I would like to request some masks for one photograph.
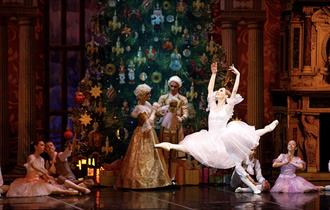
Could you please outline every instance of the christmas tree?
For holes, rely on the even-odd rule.
[[[92,19],[91,39],[86,45],[86,51],[88,66],[85,76],[80,83],[75,96],[76,106],[73,111],[73,115],[76,149],[76,153],[86,157],[97,153],[101,158],[98,162],[110,162],[121,157],[125,152],[132,132],[135,127],[135,120],[130,117],[130,113],[136,102],[133,92],[138,84],[145,83],[153,88],[152,95],[150,102],[158,101],[160,95],[168,92],[167,79],[174,75],[178,75],[184,82],[180,92],[188,97],[190,108],[190,119],[185,124],[186,134],[196,131],[207,126],[206,99],[208,81],[210,77],[210,64],[215,61],[220,62],[218,74],[220,78],[224,78],[226,73],[224,69],[224,56],[222,48],[213,40],[212,31],[213,26],[211,14],[212,2],[205,0],[184,1],[148,0],[139,1],[131,0],[108,0],[100,2],[101,7],[99,11]]]

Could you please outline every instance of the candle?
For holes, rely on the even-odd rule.
[[[96,183],[100,184],[98,183],[100,183],[100,170],[98,167],[96,170]]]
[[[81,164],[86,164],[86,159],[82,159],[81,162]]]
[[[94,168],[88,167],[87,170],[87,176],[92,177],[94,176]]]
[[[92,158],[92,166],[95,166],[95,158]]]
[[[109,140],[107,135],[106,140],[105,144],[106,148],[109,147]]]
[[[88,158],[88,165],[91,165],[91,158]]]

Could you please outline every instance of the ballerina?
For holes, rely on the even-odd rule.
[[[186,136],[179,144],[172,144],[167,142],[163,142],[155,145],[156,148],[162,148],[168,151],[172,149],[181,151],[190,154],[197,160],[203,164],[214,168],[225,169],[240,166],[243,160],[247,158],[251,150],[257,146],[258,146],[260,137],[265,134],[274,130],[278,123],[276,119],[273,122],[261,129],[256,130],[254,126],[251,126],[241,121],[232,121],[228,123],[233,114],[234,106],[242,101],[243,99],[241,95],[237,93],[240,77],[240,73],[233,65],[228,68],[236,75],[234,86],[231,92],[223,87],[214,92],[214,90],[217,68],[217,63],[213,63],[211,66],[211,70],[212,74],[208,86],[208,104],[209,108],[208,126],[208,130],[202,130]],[[260,190],[255,187],[252,182],[244,178],[243,182],[253,189],[254,193],[260,193]]]
[[[288,142],[287,149],[288,150],[287,154],[280,154],[278,158],[274,160],[272,167],[276,168],[281,167],[281,172],[270,192],[274,192],[297,193],[301,193],[313,191],[318,191],[325,190],[329,189],[329,186],[324,187],[322,186],[316,186],[303,178],[295,174],[296,169],[304,170],[305,166],[305,162],[299,157],[294,155],[297,148],[296,141],[292,140]]]

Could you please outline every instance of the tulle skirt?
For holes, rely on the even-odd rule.
[[[240,164],[243,160],[247,158],[252,148],[256,147],[259,143],[260,136],[257,134],[254,126],[251,126],[241,121],[231,121],[225,128],[215,131],[211,131],[203,130],[186,136],[183,141],[180,142],[194,158],[203,164],[212,167],[221,169],[225,169],[233,167],[237,164]]]
[[[274,185],[271,189],[270,192],[276,192],[295,193],[302,193],[312,191],[317,191],[318,189],[318,187],[309,182],[303,178],[294,174],[292,175],[286,175],[280,174],[276,181]]]
[[[10,184],[8,191],[6,195],[8,197],[27,197],[42,196],[49,195],[55,192],[59,192],[65,189],[63,186],[55,184],[51,184],[42,179],[36,179],[38,178],[33,179],[23,178],[19,178],[15,180]]]

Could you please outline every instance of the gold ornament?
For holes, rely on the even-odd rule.
[[[89,125],[92,120],[92,119],[89,114],[85,113],[81,115],[79,120],[81,124],[85,126]]]
[[[99,86],[96,86],[92,87],[92,88],[89,92],[91,93],[91,97],[92,95],[95,99],[96,98],[100,96],[102,92]]]
[[[99,106],[95,109],[96,111],[96,113],[100,114],[100,115],[106,112],[106,107],[103,107],[101,102],[97,105]]]

